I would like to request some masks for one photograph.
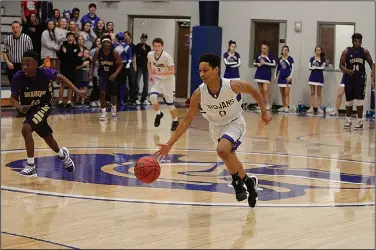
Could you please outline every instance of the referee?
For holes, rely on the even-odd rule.
[[[13,77],[19,70],[22,70],[22,59],[23,53],[29,50],[33,50],[33,46],[31,38],[28,35],[21,33],[22,29],[20,22],[14,21],[12,24],[12,30],[13,34],[6,37],[4,41],[4,45],[3,58],[6,63],[7,67],[7,74],[10,84]],[[19,111],[17,117],[22,116]]]

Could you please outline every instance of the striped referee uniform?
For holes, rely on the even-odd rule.
[[[29,50],[33,50],[33,46],[31,38],[27,35],[23,33],[21,33],[19,37],[15,38],[13,35],[9,35],[4,41],[4,50],[3,52],[7,54],[9,61],[14,65],[14,69],[13,70],[7,69],[7,73],[9,81],[10,83],[14,74],[18,71],[22,69],[22,59],[23,53]]]

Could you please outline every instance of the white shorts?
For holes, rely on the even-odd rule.
[[[246,132],[246,126],[245,121],[243,116],[240,116],[240,117],[236,119],[225,125],[217,125],[209,124],[209,126],[210,134],[215,146],[216,149],[219,141],[222,137],[227,139],[233,143],[233,150],[236,150],[242,142],[244,136]]]
[[[160,79],[154,78],[153,80],[155,81],[151,82],[150,81],[151,87],[151,94],[158,94],[156,95],[162,94],[167,105],[172,105],[174,104],[175,90],[175,78],[165,79]]]

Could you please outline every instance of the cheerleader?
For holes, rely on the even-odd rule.
[[[283,105],[278,111],[280,112],[284,112],[288,113],[289,112],[290,90],[292,83],[292,78],[294,70],[294,62],[293,58],[289,55],[289,47],[287,46],[283,46],[281,55],[282,55],[277,61],[277,68],[275,71],[275,79],[277,79],[277,82],[280,89]]]
[[[311,72],[309,79],[309,83],[311,91],[311,104],[309,110],[307,110],[307,113],[313,113],[314,111],[314,101],[315,97],[316,87],[317,86],[318,108],[318,112],[322,114],[325,112],[321,109],[322,97],[322,88],[324,84],[324,76],[323,72],[325,68],[325,55],[322,51],[321,47],[317,46],[315,49],[315,56],[310,58],[309,69]]]
[[[339,109],[341,105],[343,96],[344,96],[344,81],[345,73],[343,73],[342,78],[342,79],[339,85],[337,98],[336,105],[336,109],[331,112],[330,115],[333,116],[337,116],[339,113]]]
[[[237,80],[241,80],[240,79],[239,67],[241,66],[241,62],[239,53],[235,51],[236,49],[236,42],[231,40],[228,43],[228,51],[224,53],[223,57],[224,59],[224,63],[226,66],[224,74],[224,78]]]
[[[255,59],[254,64],[257,68],[255,75],[255,80],[258,84],[259,85],[260,93],[263,98],[267,110],[270,110],[269,98],[269,94],[268,87],[271,81],[272,73],[272,68],[276,66],[276,63],[274,58],[269,52],[269,45],[267,42],[263,41],[261,47],[261,52]]]

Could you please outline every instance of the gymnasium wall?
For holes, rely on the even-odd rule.
[[[249,81],[253,81],[256,68],[249,66],[251,19],[262,19],[287,20],[287,33],[286,42],[290,49],[290,55],[295,59],[295,71],[293,79],[293,86],[291,92],[291,104],[294,105],[299,101],[303,101],[308,104],[310,99],[310,91],[308,85],[309,72],[308,67],[309,60],[313,53],[316,43],[318,21],[333,22],[355,22],[355,31],[363,34],[363,46],[370,50],[372,56],[374,59],[375,47],[375,3],[363,1],[248,1],[222,1],[220,4],[220,17],[219,24],[223,29],[223,51],[227,50],[227,44],[230,39],[237,41],[237,50],[240,54],[242,59],[242,66],[240,70],[241,79]],[[330,103],[333,107],[336,101],[338,86],[342,76],[340,72],[333,72],[325,71],[325,85],[323,89],[323,105]],[[281,104],[280,92],[276,84],[272,84],[271,89],[271,103],[275,99],[277,103]],[[294,32],[294,25],[295,21],[302,21],[302,32],[298,33]],[[368,84],[366,98],[366,107],[369,108],[370,97],[370,84]],[[348,40],[348,45],[351,45],[351,36]],[[344,108],[344,100],[341,107]],[[370,72],[368,65],[367,67],[368,72]],[[252,97],[248,97],[249,102]]]

